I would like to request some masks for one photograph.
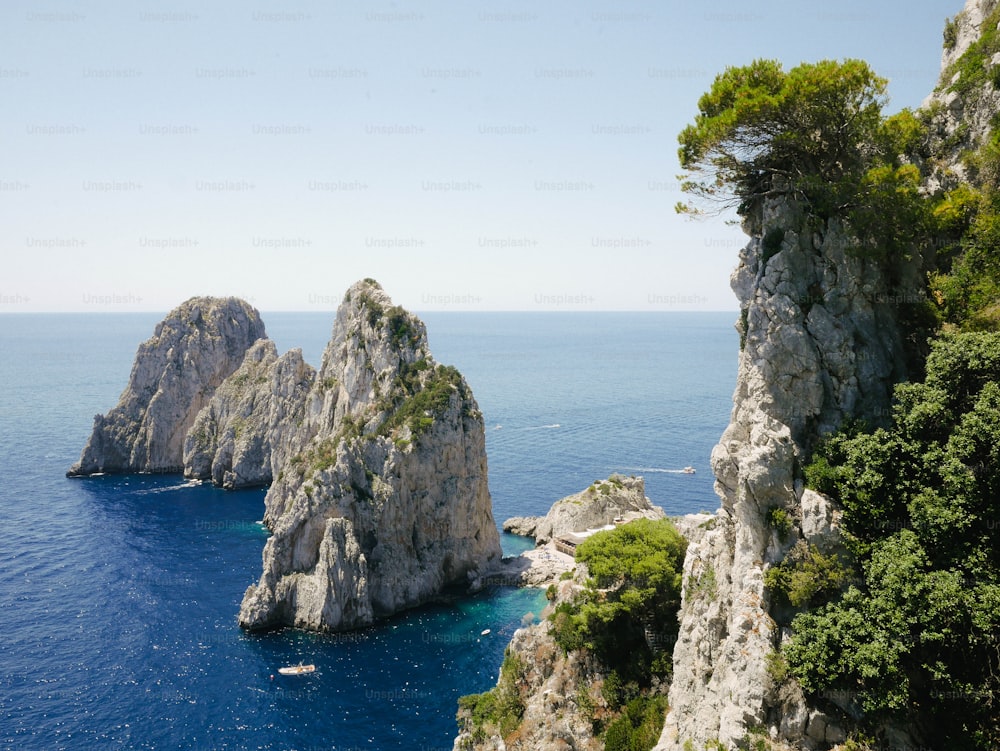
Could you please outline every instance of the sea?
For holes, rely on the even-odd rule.
[[[228,492],[170,475],[134,475],[71,479],[64,477],[88,438],[94,415],[113,408],[127,382],[137,345],[151,336],[158,314],[2,314],[0,323],[0,520],[0,744],[10,749],[281,749],[337,751],[451,750],[458,697],[494,686],[505,647],[516,628],[537,620],[546,602],[542,590],[499,587],[465,599],[414,609],[361,631],[320,636],[291,629],[261,635],[242,633],[235,619],[244,591],[261,573],[263,490]],[[553,502],[615,472],[645,477],[647,496],[671,516],[718,508],[708,457],[730,418],[739,344],[732,313],[433,313],[423,314],[435,360],[455,366],[467,377],[484,415],[494,516],[498,524],[512,515],[544,514]],[[282,351],[298,346],[316,367],[332,330],[333,313],[264,313],[268,333]],[[303,663],[317,666],[310,675],[281,677],[278,666]],[[532,544],[527,539],[503,534],[504,553],[514,555]]]

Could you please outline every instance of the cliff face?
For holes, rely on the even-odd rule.
[[[714,527],[688,548],[684,569],[685,587],[668,717],[659,748],[679,751],[689,739],[698,747],[716,738],[729,747],[745,737],[750,727],[775,723],[786,740],[807,742],[808,723],[820,723],[803,707],[784,706],[766,671],[767,657],[778,646],[780,633],[769,613],[769,595],[762,582],[766,566],[779,561],[798,538],[828,535],[833,516],[809,493],[804,501],[799,469],[815,439],[853,415],[879,421],[886,417],[892,385],[902,378],[903,346],[898,320],[901,292],[889,286],[878,266],[848,255],[850,240],[832,219],[822,233],[810,232],[794,204],[774,199],[765,206],[750,242],[743,250],[731,283],[740,301],[742,346],[731,422],[711,456],[721,503]],[[783,544],[767,523],[769,510],[783,508],[799,525]],[[763,239],[777,228],[785,232],[780,247],[765,252]],[[841,730],[824,727],[819,743],[843,739]],[[918,285],[904,296],[921,299]],[[711,587],[690,585],[710,581]]]
[[[496,691],[503,692],[507,701],[523,707],[515,730],[502,737],[502,730],[495,727],[477,727],[471,712],[462,708],[457,715],[460,730],[453,744],[454,751],[503,751],[514,748],[601,751],[605,745],[594,733],[595,719],[606,717],[609,712],[601,691],[606,676],[596,661],[579,650],[565,654],[552,636],[549,621],[543,620],[539,623],[517,629],[507,649],[506,665],[512,675],[500,678]],[[580,585],[572,580],[558,583],[556,599],[542,615],[547,616],[556,604],[570,600]]]
[[[296,349],[279,357],[255,310],[237,299],[194,298],[171,312],[137,353],[128,387],[113,411],[96,418],[93,433],[70,476],[107,472],[180,472],[230,489],[272,483],[265,500],[265,522],[274,534],[265,545],[261,580],[246,592],[238,620],[248,630],[290,625],[323,631],[354,628],[434,598],[450,587],[467,588],[499,562],[501,552],[489,496],[483,419],[467,383],[455,369],[437,365],[429,353],[425,328],[415,316],[393,305],[377,283],[367,279],[350,288],[340,308],[318,377]]]
[[[983,44],[984,35],[996,31],[999,0],[967,0],[964,9],[948,23],[941,64],[942,72],[938,86],[923,104],[922,109],[931,114],[935,152],[945,154],[944,163],[931,175],[931,187],[950,187],[970,177],[968,168],[961,156],[963,152],[979,148],[992,128],[992,123],[1000,107],[1000,87],[991,74],[1000,63],[1000,44]],[[971,51],[975,64],[963,65],[961,60]]]
[[[261,580],[247,590],[240,611],[240,625],[251,630],[290,625],[317,630],[342,630],[366,625],[376,618],[428,601],[450,586],[464,587],[500,558],[500,547],[489,498],[483,419],[465,380],[453,369],[437,365],[429,353],[424,325],[415,317],[394,305],[375,282],[365,281],[352,286],[339,310],[321,369],[306,399],[301,435],[309,437],[300,450],[283,463],[265,499],[265,522],[274,534],[265,545]]]
[[[742,346],[731,422],[711,457],[721,503],[714,528],[688,547],[684,573],[686,583],[713,585],[685,587],[670,696],[671,707],[657,750],[680,751],[689,739],[697,749],[714,738],[733,749],[755,727],[765,727],[770,738],[797,748],[824,749],[845,739],[844,729],[818,709],[808,706],[797,688],[776,686],[767,671],[767,658],[784,636],[769,614],[771,605],[762,574],[801,539],[825,546],[837,543],[837,511],[825,498],[801,487],[801,465],[818,437],[854,416],[878,425],[888,417],[892,385],[908,375],[901,364],[907,362],[903,321],[909,317],[907,306],[923,302],[920,264],[912,263],[908,278],[888,280],[878,266],[847,254],[851,241],[836,221],[828,222],[821,233],[809,230],[793,203],[771,199],[745,227],[752,238],[742,253],[731,283],[740,302]],[[931,146],[939,161],[925,165],[930,190],[954,186],[966,177],[960,152],[983,143],[1000,104],[997,85],[989,82],[955,86],[966,77],[980,75],[982,67],[964,67],[963,58],[996,23],[996,0],[970,0],[949,27],[940,86],[924,105],[935,128]],[[784,543],[767,522],[771,508],[782,508],[796,523]],[[1000,65],[1000,55],[990,53],[984,65]],[[763,239],[782,237],[779,248]]]
[[[176,472],[182,469],[184,439],[196,416],[225,378],[240,366],[248,349],[259,339],[267,336],[257,310],[237,298],[191,298],[174,310],[156,327],[153,337],[140,345],[128,384],[117,405],[106,416],[96,415],[92,434],[79,460],[66,474],[73,476],[98,473],[151,472]]]
[[[231,489],[269,484],[283,465],[309,439],[300,428],[304,423],[307,397],[314,383],[315,371],[302,358],[301,350],[292,350],[279,358],[273,341],[261,339],[249,350],[240,368],[221,384],[210,401],[198,414],[185,439],[183,459],[185,476],[198,479],[209,479],[216,485]]]

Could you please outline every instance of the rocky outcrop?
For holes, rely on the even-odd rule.
[[[688,740],[698,747],[716,739],[731,749],[754,727],[774,725],[776,736],[812,749],[841,736],[842,731],[830,722],[818,742],[806,735],[804,727],[781,725],[781,718],[796,713],[767,674],[767,657],[778,646],[781,634],[771,615],[763,572],[781,559],[798,538],[832,535],[833,516],[810,495],[803,498],[800,468],[816,439],[853,416],[879,423],[888,418],[891,388],[905,376],[905,346],[899,320],[902,305],[923,300],[918,276],[909,288],[891,287],[878,265],[848,254],[851,240],[836,220],[830,220],[822,233],[811,231],[793,203],[775,198],[765,206],[731,281],[741,305],[741,350],[732,419],[711,457],[721,504],[714,527],[689,546],[685,563],[680,636],[674,652],[674,677],[670,692],[670,710],[659,749],[679,751]],[[767,523],[770,509],[780,508],[800,523],[784,543]],[[778,232],[784,233],[780,246],[765,253],[763,238]]]
[[[851,240],[836,221],[827,222],[820,233],[808,226],[793,203],[773,198],[745,226],[752,238],[742,253],[731,283],[740,301],[742,346],[731,422],[711,457],[721,504],[714,527],[688,547],[684,570],[685,586],[668,716],[657,750],[680,751],[689,740],[696,749],[714,740],[735,749],[753,727],[767,727],[769,738],[796,748],[825,749],[844,740],[844,729],[838,720],[807,704],[794,683],[777,686],[767,670],[767,658],[786,636],[773,619],[762,574],[800,540],[828,548],[838,543],[838,511],[829,500],[802,487],[800,468],[818,437],[854,416],[878,425],[890,415],[890,387],[906,376],[907,349],[903,321],[908,318],[908,307],[924,302],[918,258],[908,269],[909,278],[888,280],[879,266],[847,254]],[[933,163],[925,165],[929,191],[952,187],[967,177],[961,153],[984,142],[1000,104],[995,74],[1000,54],[971,66],[959,61],[997,21],[997,0],[970,0],[947,31],[941,84],[924,106],[937,131],[932,136]],[[772,508],[780,508],[796,524],[785,540],[766,521]],[[903,730],[886,728],[885,737],[901,738],[900,746],[916,746]]]
[[[654,506],[645,495],[643,477],[627,477],[615,474],[606,480],[598,481],[582,491],[557,501],[544,517],[514,517],[505,521],[502,528],[507,532],[535,538],[536,544],[541,545],[557,537],[603,527],[618,520],[627,521],[642,517],[654,519],[663,518],[664,510]]]
[[[303,446],[310,436],[300,428],[305,423],[306,401],[315,380],[315,370],[303,361],[301,350],[292,350],[279,358],[273,341],[261,339],[249,350],[240,368],[221,384],[210,401],[198,414],[184,441],[184,475],[191,478],[211,480],[215,485],[230,489],[268,485],[289,458]]]
[[[997,15],[998,0],[967,0],[964,9],[948,22],[941,64],[942,73],[938,86],[921,106],[932,122],[932,152],[939,158],[930,171],[929,188],[954,188],[960,182],[970,179],[969,162],[962,156],[982,146],[992,129],[992,124],[1000,105],[1000,86],[994,74],[1000,64],[1000,51],[984,51],[983,58],[978,64],[965,66],[960,61],[979,41],[991,24],[995,27],[1000,20]],[[973,80],[979,75],[983,80]]]
[[[450,587],[465,588],[500,559],[500,546],[489,497],[483,419],[467,383],[455,369],[436,364],[428,349],[425,327],[415,316],[394,305],[377,283],[367,279],[351,287],[337,313],[332,336],[314,385],[307,396],[302,432],[309,440],[282,465],[265,499],[265,523],[273,533],[264,547],[262,577],[244,595],[239,617],[241,627],[254,630],[287,625],[322,631],[344,630],[370,624],[374,619],[432,600]]]
[[[240,366],[248,349],[267,334],[257,310],[237,298],[195,297],[171,311],[156,327],[153,336],[139,347],[128,384],[117,405],[106,415],[96,415],[92,433],[79,460],[66,474],[74,476],[102,473],[155,472],[178,472],[182,470],[184,440],[198,413],[207,403],[219,385]]]
[[[454,751],[504,751],[509,748],[538,749],[576,749],[580,751],[601,751],[605,745],[594,733],[594,720],[608,710],[600,692],[604,677],[597,662],[580,650],[564,653],[552,636],[550,623],[544,619],[539,623],[521,628],[515,632],[507,649],[508,671],[513,667],[516,674],[505,687],[503,677],[498,690],[513,694],[508,700],[517,702],[524,708],[518,727],[504,739],[496,727],[477,727],[469,711],[463,709],[458,712],[459,733],[454,742]],[[577,585],[570,581],[559,582],[557,601],[568,600]]]

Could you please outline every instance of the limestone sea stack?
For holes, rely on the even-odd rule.
[[[66,475],[77,476],[99,473],[156,472],[178,472],[182,470],[184,439],[196,416],[223,381],[241,365],[248,349],[266,333],[258,312],[244,301],[234,298],[194,297],[173,310],[156,326],[153,336],[139,347],[128,384],[115,407],[105,415],[96,415],[92,432],[79,461],[70,468]]]
[[[450,588],[465,589],[499,560],[501,552],[489,496],[483,419],[469,386],[456,369],[437,364],[429,353],[425,327],[419,319],[394,304],[373,279],[352,285],[338,311],[318,375],[307,396],[301,427],[302,447],[282,464],[265,498],[265,523],[273,533],[264,547],[261,580],[246,591],[239,614],[240,626],[254,631],[288,625],[319,631],[339,631],[368,625],[376,619],[430,601]]]
[[[211,480],[215,485],[230,489],[268,485],[284,462],[305,443],[309,436],[303,432],[307,399],[315,380],[315,370],[305,362],[300,349],[294,349],[279,357],[274,343],[266,338],[256,342],[247,353],[242,365],[219,386],[209,403],[199,412],[184,442],[184,475],[190,478]]]

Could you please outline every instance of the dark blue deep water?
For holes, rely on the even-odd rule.
[[[325,749],[451,749],[457,697],[492,686],[510,634],[545,605],[540,591],[500,588],[459,603],[422,608],[363,631],[329,637],[289,631],[259,636],[242,634],[234,620],[244,589],[259,577],[263,490],[228,493],[171,476],[129,476],[68,480],[63,473],[78,457],[96,413],[111,409],[126,383],[137,344],[150,336],[158,315],[0,315],[0,520],[0,744],[16,749]],[[464,372],[485,415],[495,518],[544,512],[554,501],[616,471],[645,476],[648,495],[671,515],[716,508],[708,456],[728,421],[738,348],[732,314],[436,314],[424,314],[435,358]],[[300,346],[316,366],[332,326],[332,314],[265,314],[269,334],[282,350]],[[280,664],[314,662],[318,671],[310,676],[269,679]],[[507,536],[504,549],[514,553],[524,541]],[[691,463],[697,475],[675,472]]]

